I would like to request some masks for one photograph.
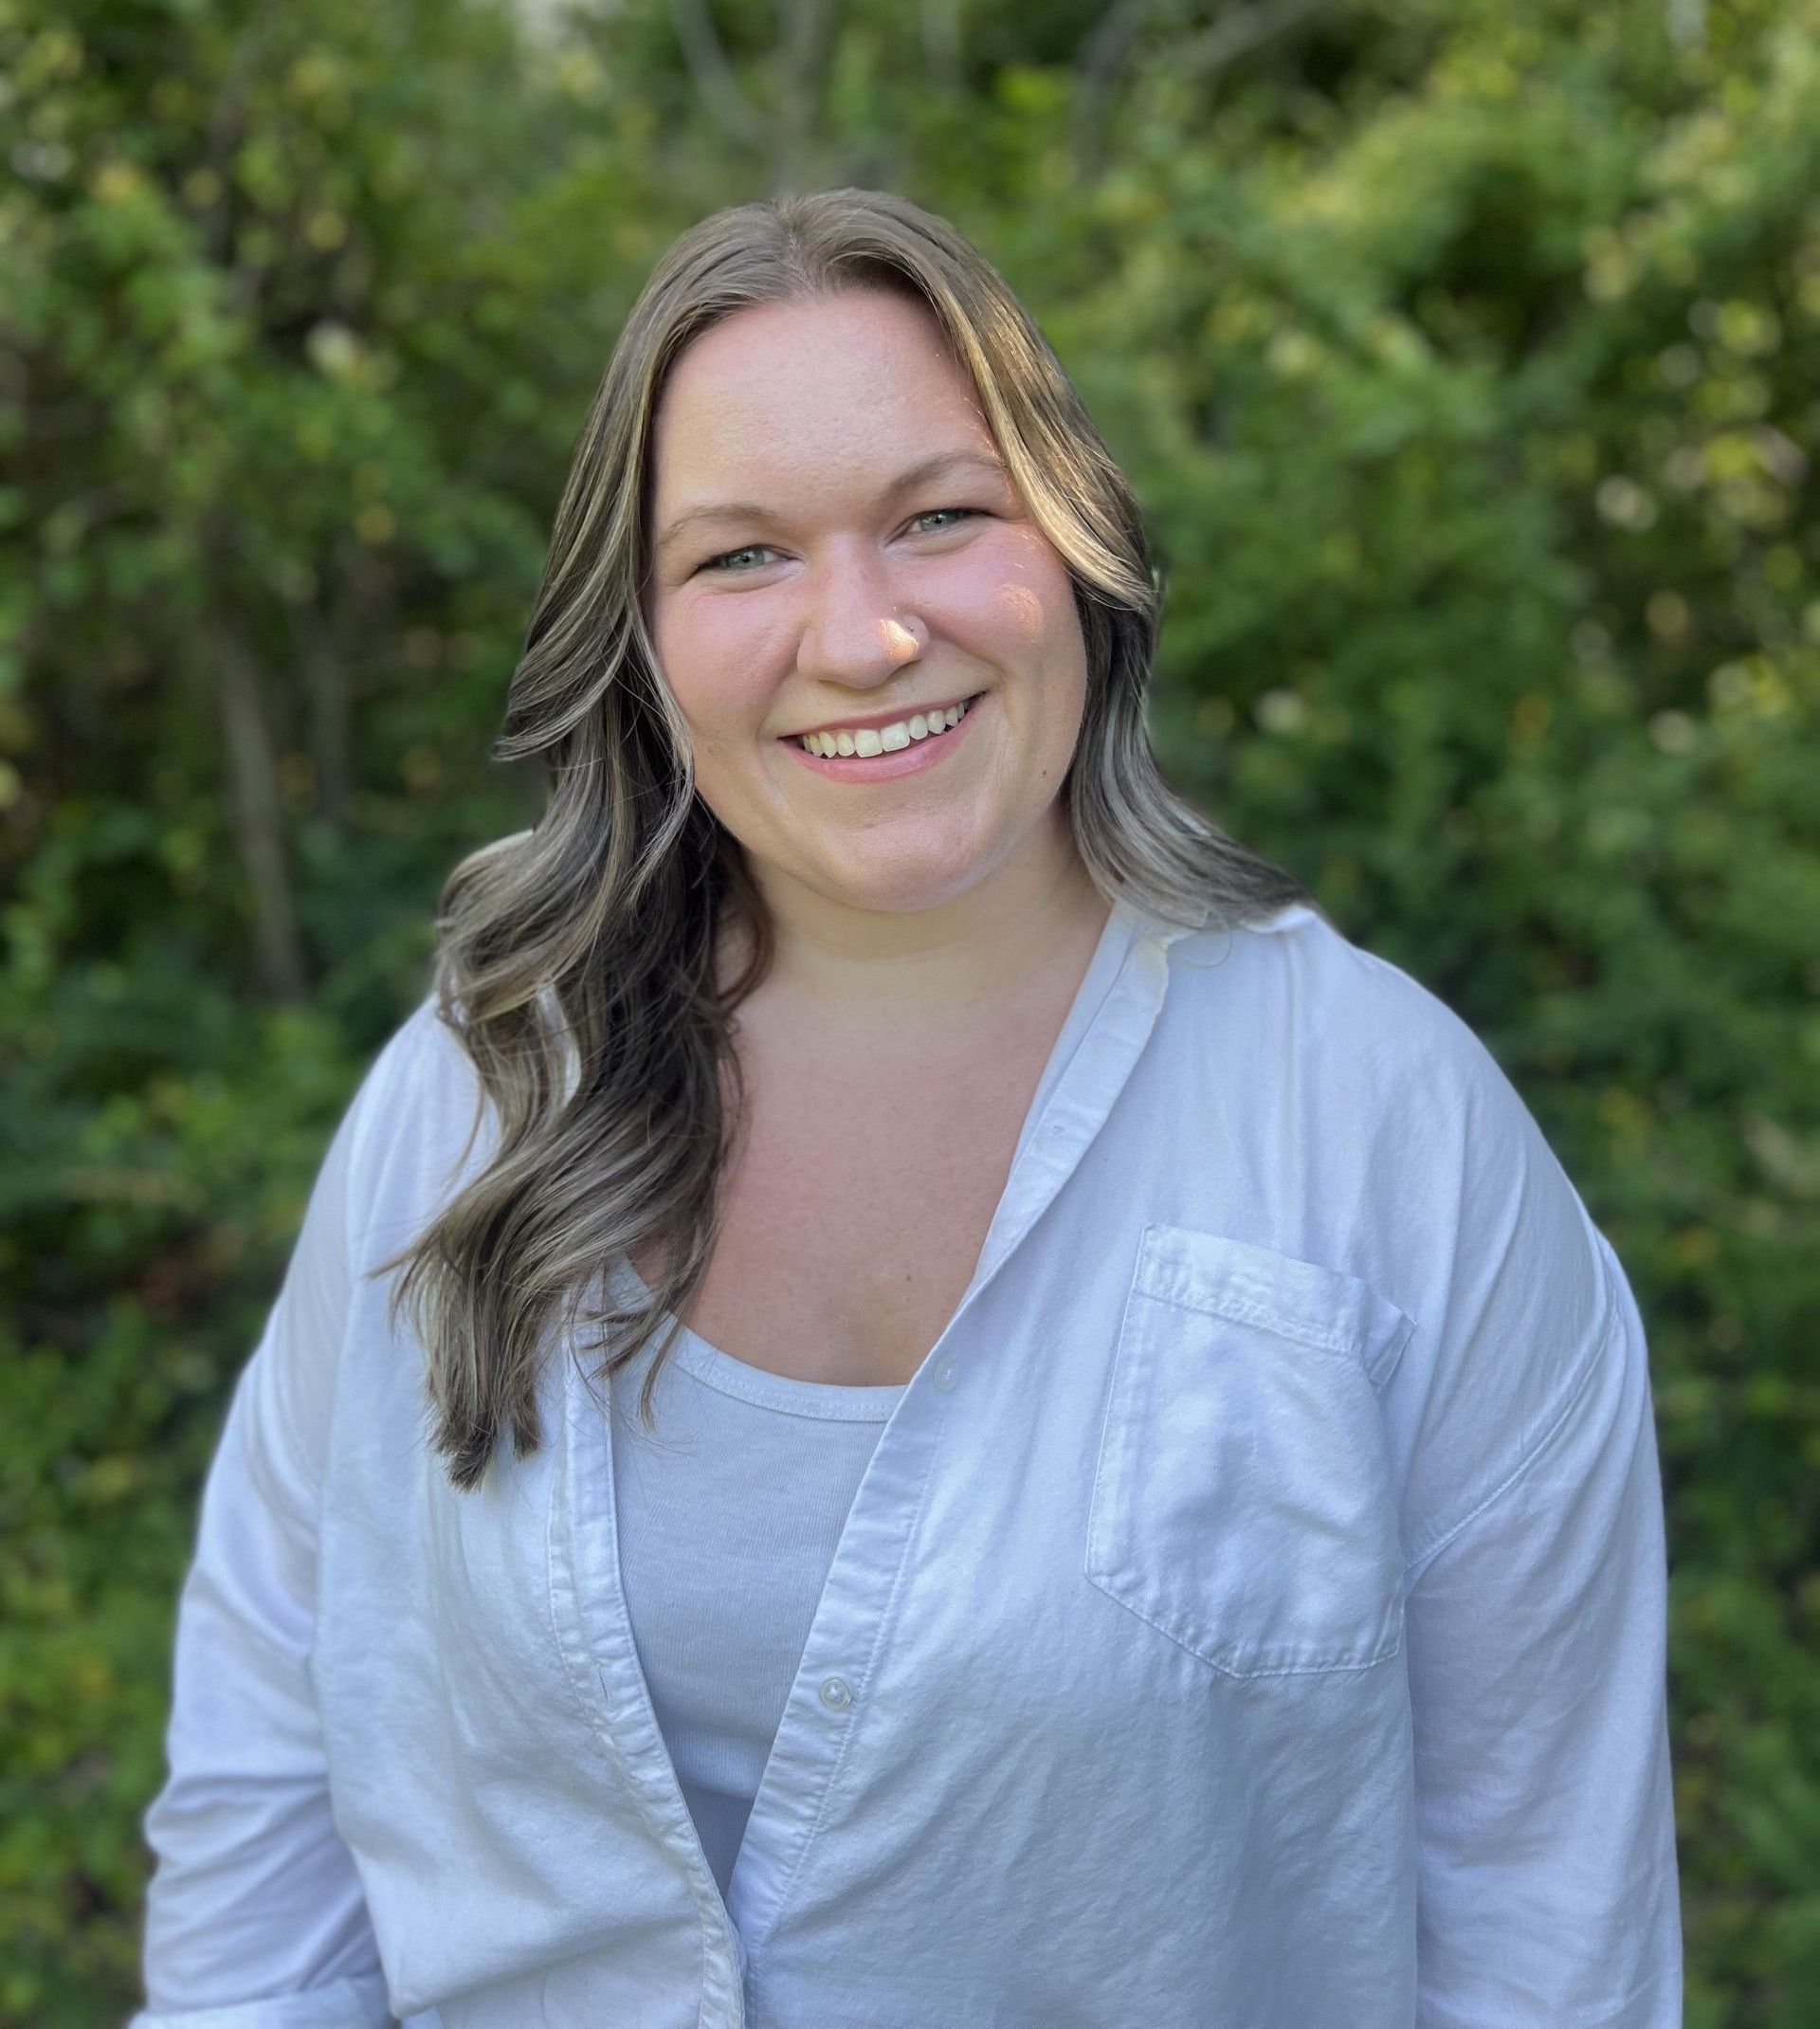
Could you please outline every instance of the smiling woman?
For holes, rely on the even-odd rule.
[[[948,945],[919,1020],[991,988],[986,965],[1004,962],[1002,931],[984,937],[989,921],[1018,917],[1032,941],[1048,944],[1091,893],[1058,791],[1080,740],[1087,686],[1086,648],[1068,566],[1019,495],[964,372],[927,304],[872,286],[747,308],[694,339],[669,376],[654,417],[654,522],[664,532],[644,604],[658,663],[689,729],[698,794],[742,850],[778,939],[777,969],[807,964],[849,1004],[831,974],[857,935],[870,950]],[[846,728],[851,758],[805,768],[806,751],[779,742],[798,728]],[[969,697],[965,739],[927,739],[927,714]],[[744,550],[707,554],[727,534],[749,539]],[[887,752],[879,728],[905,725]],[[936,447],[907,464],[904,447]]]
[[[717,213],[665,254],[622,332],[574,458],[499,750],[549,763],[549,810],[460,865],[444,893],[435,987],[385,1047],[339,1126],[212,1466],[179,1623],[169,1781],[152,1810],[145,2029],[926,2029],[936,2023],[1279,2029],[1667,2029],[1680,2019],[1676,1868],[1665,1707],[1662,1517],[1644,1332],[1621,1266],[1489,1052],[1415,980],[1343,938],[1289,874],[1228,838],[1162,779],[1143,717],[1161,596],[1135,498],[1033,320],[954,228],[898,196],[847,189]]]

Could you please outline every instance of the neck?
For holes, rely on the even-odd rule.
[[[773,966],[754,997],[780,1019],[810,1025],[822,1035],[935,1041],[1033,995],[1042,996],[1056,972],[1077,976],[1107,919],[1107,906],[1068,839],[1065,850],[1034,852],[1010,861],[960,895],[927,908],[909,912],[860,909],[791,885],[757,880],[776,936]]]

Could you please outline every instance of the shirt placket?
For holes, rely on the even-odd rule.
[[[681,1871],[702,1935],[703,2029],[743,2023],[743,1978],[777,1925],[864,1713],[949,1417],[966,1414],[967,1368],[987,1350],[969,1342],[973,1304],[1072,1174],[1110,1111],[1155,1024],[1168,980],[1168,945],[1184,932],[1139,916],[1139,933],[1097,1016],[1024,1136],[969,1289],[886,1421],[847,1514],[767,1760],[723,1903],[661,1734],[633,1640],[620,1566],[610,1431],[574,1357],[568,1358],[563,1484],[553,1518],[564,1540],[553,1543],[553,1601],[572,1679],[596,1700],[597,1727],[652,1835]]]

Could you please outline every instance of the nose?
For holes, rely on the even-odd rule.
[[[828,558],[808,581],[807,605],[798,652],[798,672],[810,684],[820,681],[862,689],[883,683],[920,654],[929,635],[920,618],[904,611],[889,570],[874,553],[854,549]]]

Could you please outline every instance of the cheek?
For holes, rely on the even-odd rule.
[[[702,740],[748,728],[761,718],[768,700],[767,655],[762,630],[755,625],[755,606],[752,600],[704,599],[692,603],[684,599],[657,614],[652,638],[665,680],[685,718]]]
[[[1078,641],[1079,626],[1066,570],[1047,544],[1009,530],[1001,540],[979,544],[955,560],[954,574],[944,581],[941,603],[956,635],[968,637],[1013,663],[1040,660],[1046,666]]]

